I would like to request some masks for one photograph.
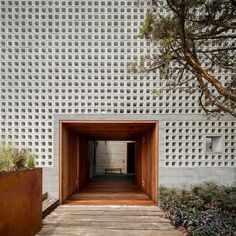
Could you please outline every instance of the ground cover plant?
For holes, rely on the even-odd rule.
[[[9,171],[27,168],[34,168],[35,166],[35,155],[25,149],[17,149],[10,146],[5,143],[1,143],[0,146],[0,172],[3,171]]]
[[[166,211],[165,217],[170,219],[173,224],[188,235],[199,236],[219,235],[232,236],[236,235],[236,186],[227,187],[225,186],[218,186],[213,183],[202,183],[204,184],[193,186],[190,190],[174,188],[160,187],[160,205],[163,210]]]

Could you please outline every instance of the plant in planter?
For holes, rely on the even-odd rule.
[[[28,236],[35,235],[40,230],[42,223],[42,168],[35,168],[35,155],[24,149],[15,149],[3,143],[0,146],[0,218],[0,235],[23,235]]]
[[[35,155],[34,155],[31,153],[30,152],[27,156],[26,163],[27,168],[34,168],[35,166]]]
[[[8,146],[4,143],[3,142],[0,146],[0,172],[3,171],[9,171],[22,169],[27,168],[34,168],[35,166],[35,155],[29,152],[25,149],[15,149]]]
[[[12,155],[13,153],[11,149],[7,147],[6,146],[6,145],[2,143],[0,147],[0,171],[8,171],[12,169],[14,165],[14,159]]]

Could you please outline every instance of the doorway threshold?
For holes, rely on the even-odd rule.
[[[79,191],[71,195],[68,199],[64,201],[63,205],[106,205],[129,206],[154,206],[155,204],[148,195],[140,190],[135,184],[133,179],[133,175],[121,175],[103,175],[95,176],[89,183],[89,184]]]

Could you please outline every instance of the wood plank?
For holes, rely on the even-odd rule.
[[[183,235],[181,232],[174,229],[169,220],[162,218],[160,214],[163,214],[158,207],[151,206],[145,207],[141,206],[135,207],[127,206],[129,207],[99,206],[60,206],[44,219],[42,230],[37,234],[46,236],[49,235],[83,235],[96,236],[113,235],[121,236],[125,235],[134,236],[140,235],[145,236],[178,236]]]
[[[55,208],[59,206],[59,201],[58,199],[48,198],[46,199],[42,202],[42,215],[43,219],[52,212]]]
[[[109,235],[114,235],[125,236],[123,235],[135,236],[139,235],[146,236],[146,235],[151,236],[159,236],[157,235],[164,236],[174,236],[179,235],[177,236],[183,235],[182,233],[176,230],[172,229],[144,229],[146,230],[138,229],[107,229],[83,227],[74,225],[69,228],[63,226],[53,225],[45,225],[41,231],[36,235],[80,235],[97,236],[102,235],[100,236]]]
[[[115,217],[111,214],[106,216],[100,215],[102,216],[96,216],[96,220],[95,221],[94,216],[80,215],[80,217],[78,217],[78,215],[69,215],[71,216],[67,218],[70,223],[83,222],[92,222],[90,221],[97,222],[107,222],[114,221],[118,223],[119,222],[135,222],[150,223],[156,224],[157,223],[169,223],[169,220],[162,218],[158,218],[155,216],[140,216],[136,217],[130,216],[122,216],[122,219],[119,214]],[[48,218],[47,220],[47,224],[53,223],[57,223],[58,221],[58,219],[63,221],[64,219],[64,215],[60,216],[56,221],[55,217]]]
[[[89,184],[80,191],[73,194],[66,200],[65,199],[64,204],[71,205],[146,205],[144,206],[150,205],[154,205],[153,201],[145,193],[140,191],[133,181],[133,176],[117,175],[119,176],[109,176],[106,175],[102,176],[98,176],[93,179]]]
[[[127,209],[133,213],[134,212],[142,212],[144,213],[149,212],[147,213],[154,212],[162,212],[159,207],[153,206],[131,206],[127,207],[117,206],[77,206],[73,207],[65,205],[61,205],[59,206],[61,207],[57,208],[57,212],[60,211],[67,212],[71,211],[76,213],[79,212],[83,211],[90,212],[106,210],[108,212],[115,208],[116,211],[122,211],[127,212]],[[76,212],[74,209],[74,208],[77,210]],[[148,208],[148,212],[147,210]]]
[[[131,236],[135,236],[139,235],[144,236],[182,236],[184,235],[180,232],[175,230],[124,230],[98,229],[82,228],[78,228],[74,227],[69,229],[65,229],[62,227],[55,227],[50,225],[46,225],[38,235],[47,236],[65,236],[63,235],[71,236],[75,236],[73,235],[80,236],[85,236],[83,235],[90,236],[103,236],[107,235],[118,236],[122,236],[126,235]]]
[[[123,229],[121,230],[127,229],[132,230],[136,229],[143,230],[150,230],[154,229],[158,230],[163,229],[174,229],[174,226],[173,226],[168,223],[162,223],[158,222],[154,223],[132,222],[134,221],[128,222],[115,222],[117,221],[105,222],[107,221],[101,222],[94,221],[82,222],[83,221],[73,222],[68,221],[66,222],[54,222],[44,223],[44,225],[49,224],[54,226],[55,227],[61,227],[63,226],[71,229],[71,227],[75,226],[76,228],[79,227],[99,228],[101,227],[101,223],[104,229]]]
[[[146,225],[147,224],[153,224],[164,223],[162,224],[168,223],[169,225],[169,221],[165,219],[156,217],[154,218],[149,217],[151,216],[146,216],[148,217],[144,219],[143,217],[135,218],[133,216],[129,216],[129,218],[125,217],[121,217],[117,215],[117,217],[113,217],[112,213],[108,216],[104,217],[103,215],[99,217],[100,216],[96,216],[96,220],[94,216],[87,217],[89,216],[83,215],[83,216],[79,218],[78,215],[67,216],[67,222],[64,222],[65,215],[63,215],[60,217],[55,218],[55,216],[47,219],[46,223],[49,224],[53,223],[54,224],[58,223],[63,222],[66,224],[78,224],[76,223],[86,224],[90,222],[98,223],[99,225],[99,222],[103,222],[110,224],[107,222],[113,221],[117,223],[118,224],[119,223],[123,224],[124,223],[141,223]],[[173,229],[173,226],[169,226],[172,227]]]
[[[46,192],[42,194],[42,201],[46,200],[48,197],[48,193]]]

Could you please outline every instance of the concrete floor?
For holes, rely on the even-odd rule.
[[[99,236],[141,236],[179,236],[184,234],[177,230],[171,225],[169,220],[162,218],[163,214],[158,207],[152,206],[73,206],[61,205],[43,220],[43,226],[41,230],[37,235],[40,236],[68,235]]]

